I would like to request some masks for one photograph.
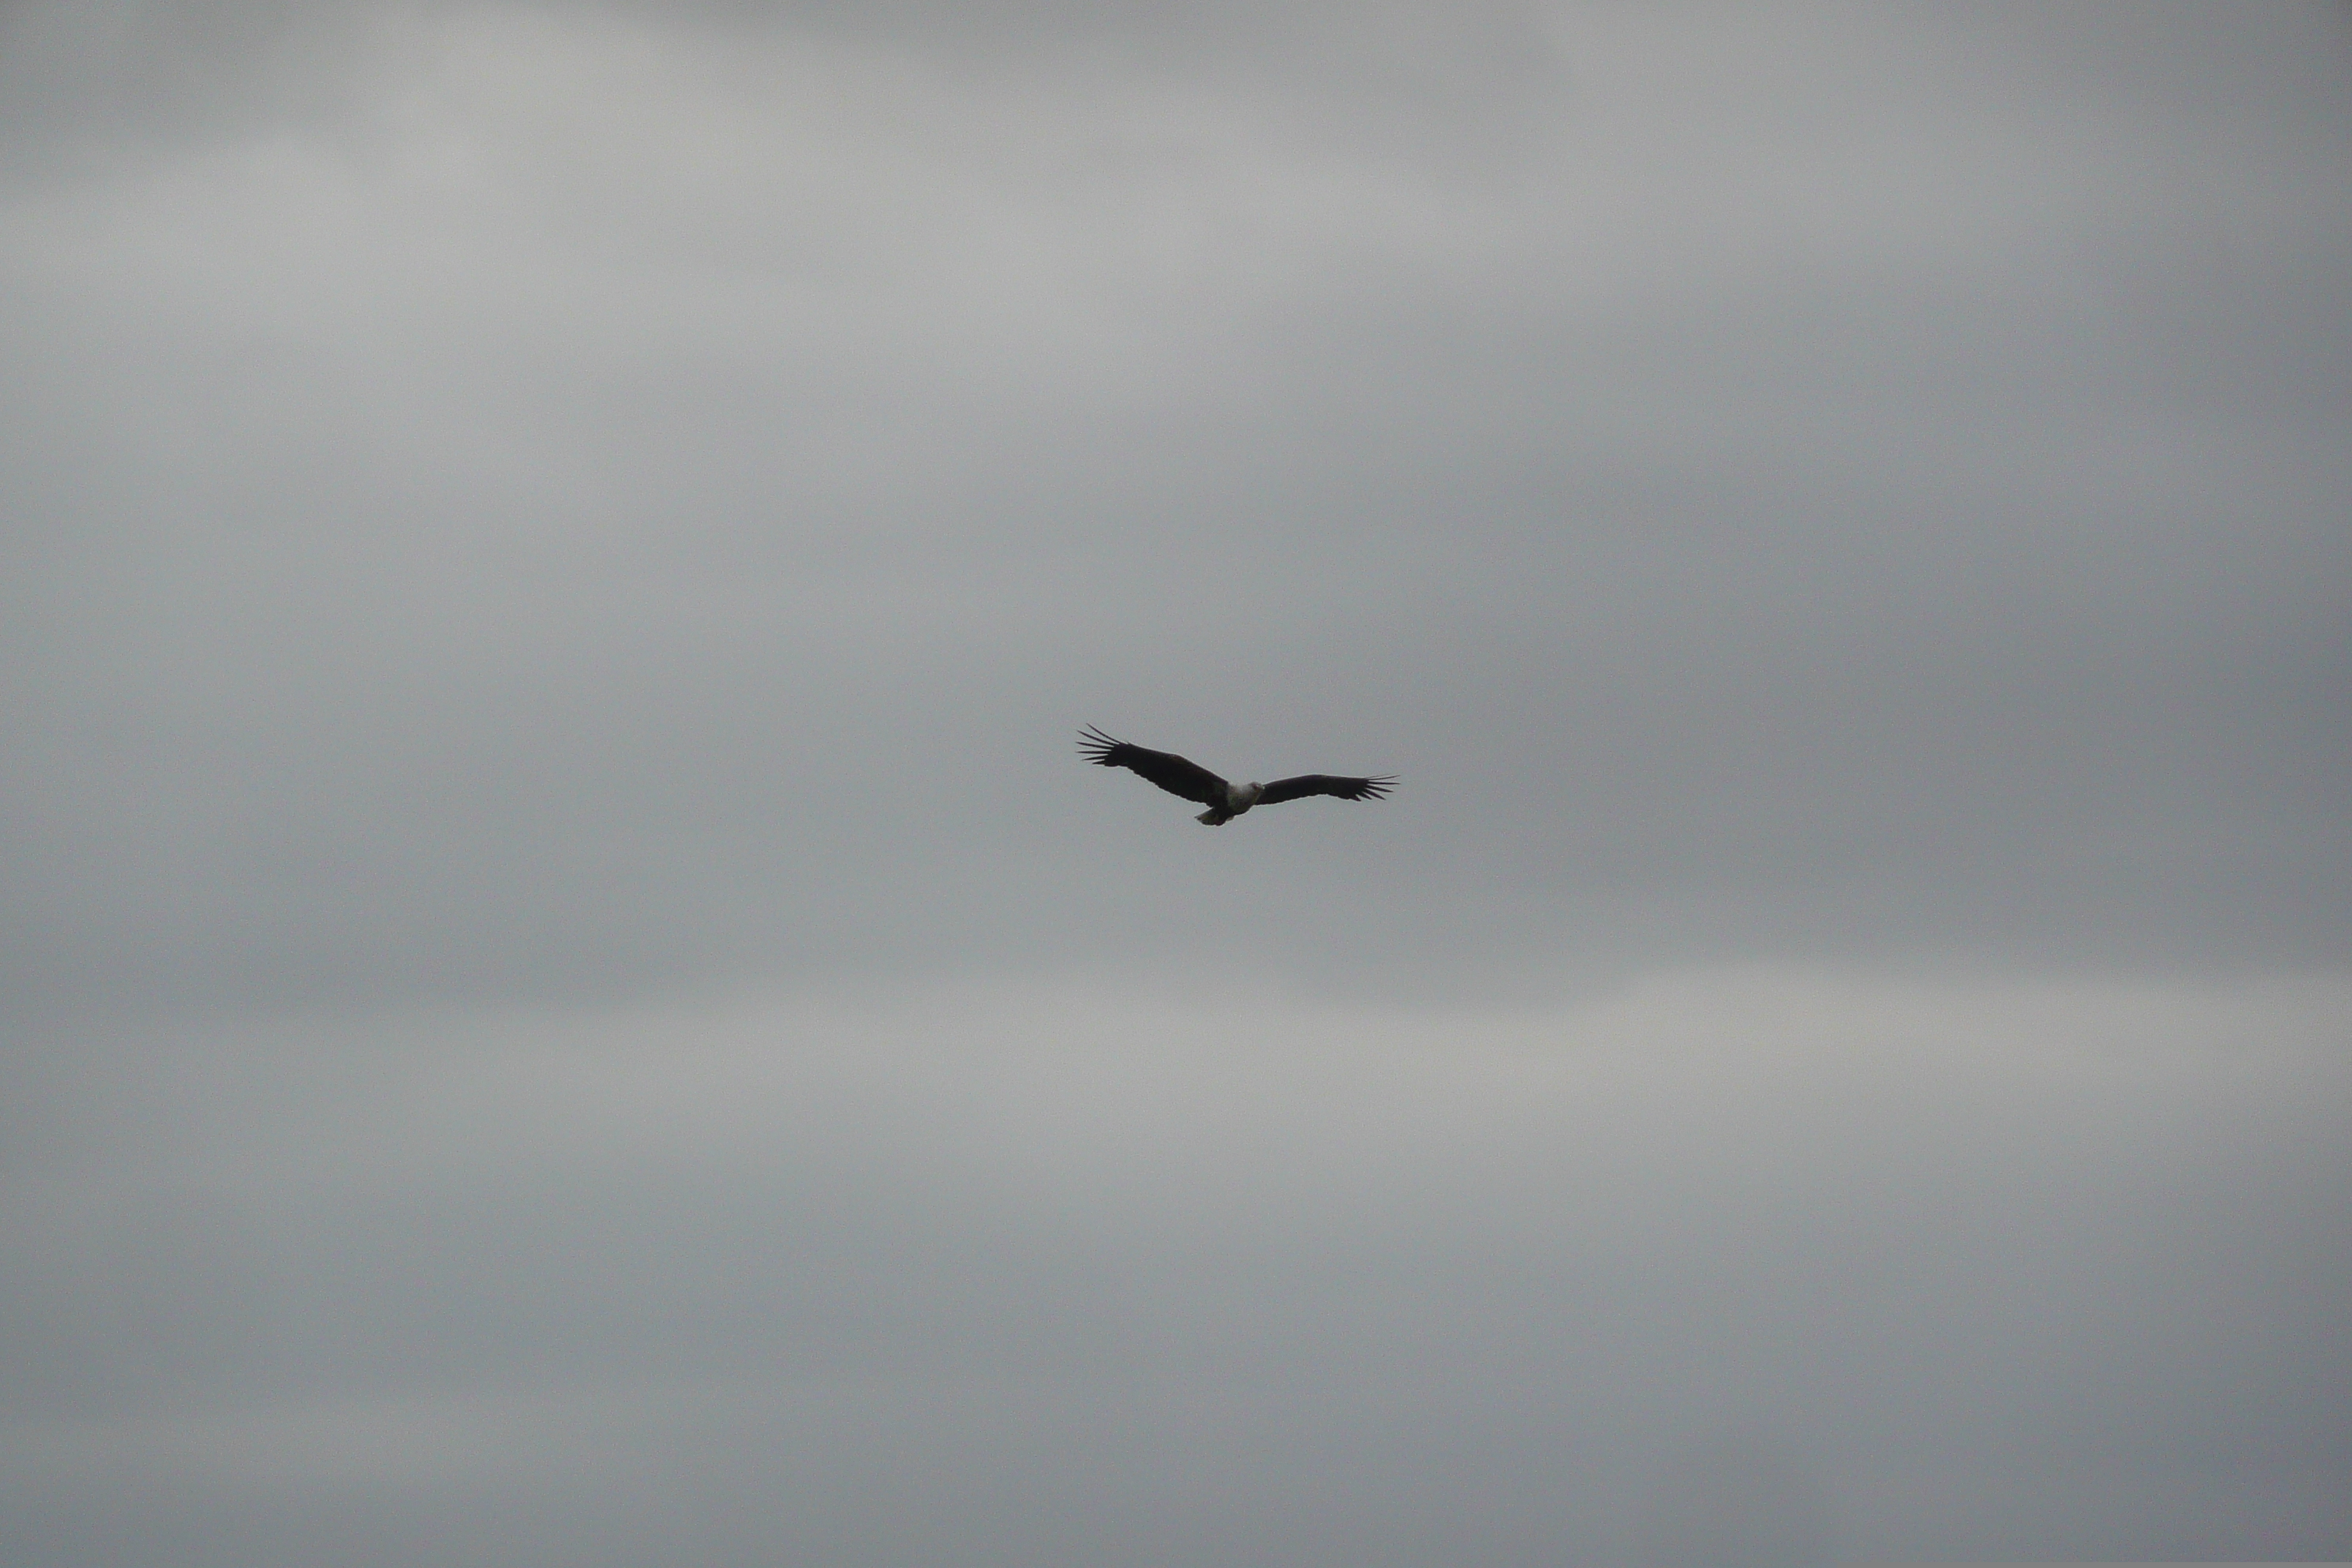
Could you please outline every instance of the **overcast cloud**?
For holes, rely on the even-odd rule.
[[[1652,8],[1497,4],[316,4],[16,1],[0,5],[0,1563],[1509,1563],[2352,1558],[2352,12],[2320,5]],[[1286,805],[1208,833],[1182,803],[1074,754],[1083,722],[1240,776],[1395,772],[1390,801]]]

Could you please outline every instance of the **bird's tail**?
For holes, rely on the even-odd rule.
[[[1216,807],[1202,814],[1195,819],[1200,823],[1210,826],[1222,826],[1230,819],[1233,814],[1225,808]]]

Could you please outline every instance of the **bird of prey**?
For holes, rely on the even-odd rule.
[[[1392,776],[1343,777],[1320,774],[1299,775],[1265,784],[1234,784],[1183,757],[1117,741],[1092,725],[1081,731],[1080,750],[1089,762],[1107,767],[1125,767],[1168,792],[1211,807],[1196,818],[1204,825],[1220,826],[1256,806],[1319,795],[1352,801],[1382,798],[1395,784]]]

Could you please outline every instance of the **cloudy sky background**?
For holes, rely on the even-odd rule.
[[[0,23],[0,1563],[1462,1563],[2352,1558],[2352,12],[2321,5],[1658,9],[1497,4],[151,4],[15,0]],[[1086,721],[1234,774],[1397,772],[1388,803],[1302,802],[1207,833],[1179,801],[1075,758]]]

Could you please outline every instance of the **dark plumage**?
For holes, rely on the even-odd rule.
[[[1168,792],[1211,807],[1197,819],[1205,825],[1219,826],[1255,806],[1319,795],[1352,801],[1382,798],[1394,785],[1393,776],[1348,777],[1320,774],[1299,775],[1265,784],[1234,784],[1185,758],[1116,740],[1091,725],[1080,732],[1081,753],[1097,765],[1127,768]]]

